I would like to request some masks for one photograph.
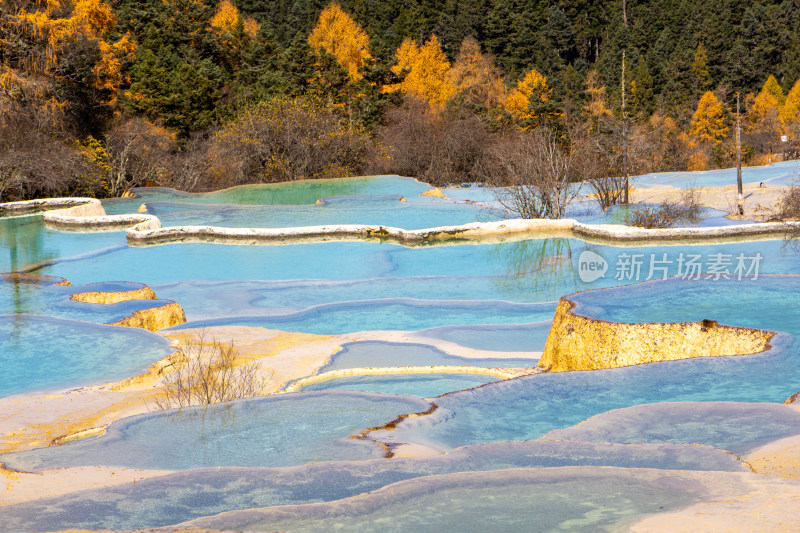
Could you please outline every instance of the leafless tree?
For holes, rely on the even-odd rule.
[[[777,218],[784,221],[797,223],[791,230],[787,232],[786,239],[786,243],[791,243],[797,246],[800,241],[800,185],[793,185],[787,191],[781,199],[777,207]]]
[[[18,109],[0,112],[0,201],[7,201],[68,194],[73,186],[76,176],[89,173],[92,165],[76,146],[41,122],[39,115],[30,110]]]
[[[590,168],[586,169],[584,177],[600,207],[604,210],[611,206],[623,203],[625,199],[626,174],[635,176],[653,171],[657,155],[654,140],[663,133],[646,125],[638,125],[628,130],[625,141],[627,145],[627,155],[622,147],[624,130],[622,121],[610,116],[603,116],[599,122],[599,131],[590,136],[583,136],[582,147],[590,163]]]
[[[491,182],[495,187],[497,200],[512,215],[522,218],[545,218],[556,219],[562,217],[566,208],[579,193],[579,185],[580,174],[584,166],[583,155],[576,146],[558,137],[548,128],[540,128],[531,132],[511,133],[491,148],[491,157],[496,174]]]
[[[176,353],[171,358],[168,372],[163,379],[163,389],[154,401],[157,409],[164,409],[194,405],[208,405],[262,394],[269,380],[264,376],[259,361],[241,362],[235,345],[214,339],[206,339],[205,334],[201,333],[196,338],[183,342]]]
[[[153,183],[160,183],[168,176],[175,136],[162,127],[153,124],[143,118],[131,118],[115,123],[104,136],[106,148],[110,157],[107,180],[110,196],[118,196],[128,188]]]
[[[376,130],[380,150],[373,159],[371,171],[375,173],[392,173],[416,177],[434,185],[468,182],[483,181],[483,169],[488,148],[494,141],[494,137],[483,120],[467,109],[447,109],[440,112],[430,110],[426,104],[407,97],[402,106],[387,113],[385,123]]]
[[[697,222],[701,214],[701,207],[699,201],[699,194],[695,188],[689,188],[684,191],[679,202],[665,201],[655,206],[639,205],[632,208],[627,218],[627,223],[632,226],[646,228],[666,228],[673,227],[682,222]]]
[[[316,100],[280,97],[260,103],[214,133],[206,154],[209,164],[208,171],[215,188],[251,183],[262,183],[321,178],[333,178],[359,174],[363,169],[369,145],[369,138],[361,128],[349,126],[339,110],[333,106]]]

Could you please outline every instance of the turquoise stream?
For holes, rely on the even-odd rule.
[[[291,519],[262,514],[221,516],[213,527],[274,528],[299,531],[337,526],[353,531],[373,520],[408,525],[400,500],[431,509],[450,509],[449,519],[469,521],[486,512],[517,513],[522,521],[508,524],[513,529],[537,516],[554,528],[598,530],[646,513],[688,505],[701,495],[659,482],[592,470],[595,466],[740,470],[742,465],[713,446],[744,452],[774,437],[800,433],[800,425],[778,405],[800,388],[800,317],[795,304],[800,288],[800,250],[776,240],[720,244],[616,247],[563,238],[489,244],[453,244],[412,248],[381,242],[336,242],[257,246],[180,243],[147,247],[127,247],[124,232],[72,233],[45,229],[39,216],[0,219],[0,270],[59,276],[80,284],[136,282],[152,286],[159,298],[177,301],[186,311],[189,326],[242,325],[324,334],[378,330],[412,330],[414,344],[369,342],[348,344],[324,369],[395,365],[471,364],[477,366],[534,366],[532,357],[466,359],[420,343],[441,341],[496,354],[542,351],[558,298],[583,290],[573,297],[578,311],[597,318],[630,322],[708,320],[780,331],[767,354],[653,364],[605,371],[534,375],[502,382],[480,375],[388,376],[331,380],[299,392],[201,409],[153,413],[113,423],[107,436],[58,447],[0,456],[9,466],[24,469],[84,465],[105,465],[186,470],[107,497],[99,491],[38,503],[0,507],[0,520],[16,531],[102,527],[139,528],[166,525],[236,509],[298,503]],[[315,224],[356,223],[418,228],[497,219],[497,213],[479,206],[492,200],[479,186],[445,190],[455,201],[419,196],[428,186],[407,178],[379,177],[238,188],[195,196],[165,189],[137,189],[138,197],[104,202],[109,213],[135,212],[142,203],[166,224],[284,227]],[[26,392],[59,390],[133,376],[168,353],[169,345],[156,334],[103,325],[157,300],[101,306],[70,301],[69,294],[89,289],[0,279],[0,397]],[[405,419],[393,430],[370,434],[390,444],[413,442],[452,453],[432,459],[380,461],[381,450],[369,441],[347,438],[404,414],[429,410],[429,397],[441,395],[432,414]],[[614,445],[600,424],[550,438],[577,441],[543,440],[602,412],[635,408]],[[706,185],[731,179],[726,170],[713,174],[640,177],[638,184]],[[353,515],[338,508],[304,507],[380,489],[385,509],[368,502]],[[746,171],[746,181],[788,182],[797,169],[788,163]],[[609,263],[605,275],[591,282],[581,282],[579,256],[589,250]],[[587,503],[574,509],[532,505],[555,491]],[[496,493],[495,503],[470,511],[482,478]],[[702,417],[730,424],[717,436],[692,429]],[[585,222],[621,223],[625,215],[618,210],[602,215],[584,213]],[[546,468],[555,466],[587,467],[556,482]],[[682,279],[689,256],[702,266],[697,279]],[[699,225],[719,224],[719,213],[707,212]],[[255,467],[287,467],[258,478]],[[432,511],[427,518],[434,529],[445,527]],[[530,501],[513,502],[519,491],[530,491]],[[736,402],[771,402],[752,410]],[[245,469],[193,470],[206,467],[249,467]],[[426,488],[439,487],[435,497],[424,497]],[[713,274],[715,265],[733,279]],[[498,471],[468,476],[470,470]],[[671,424],[652,425],[659,416]]]

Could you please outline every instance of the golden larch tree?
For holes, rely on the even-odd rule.
[[[25,83],[22,73],[49,76],[55,76],[62,52],[66,46],[80,39],[89,39],[97,42],[100,54],[99,60],[93,67],[94,80],[93,84],[96,88],[106,90],[110,96],[109,103],[114,103],[119,86],[124,82],[121,69],[121,62],[126,58],[130,58],[136,48],[136,44],[127,33],[114,43],[106,40],[108,34],[116,22],[112,7],[100,0],[77,0],[73,2],[59,2],[53,1],[41,2],[43,8],[32,12],[21,10],[8,20],[26,37],[40,46],[43,51],[40,57],[33,53],[19,68],[18,77],[21,83]],[[59,105],[54,96],[47,105]],[[32,80],[34,85],[41,85],[40,80]]]
[[[725,112],[720,101],[711,91],[706,91],[700,99],[697,109],[693,115],[689,134],[696,140],[701,142],[718,143],[723,140],[727,134],[729,129],[727,124]]]
[[[450,64],[443,52],[436,36],[432,35],[428,41],[420,47],[408,37],[402,42],[396,53],[398,62],[391,70],[400,76],[405,72],[405,77],[400,84],[384,88],[388,90],[401,90],[427,103],[434,109],[442,110],[446,103],[454,95],[454,88],[449,74]]]
[[[611,116],[612,114],[606,103],[607,97],[606,92],[606,88],[601,82],[599,73],[595,70],[591,70],[587,75],[584,93],[590,98],[585,106],[593,130],[597,130],[600,118],[604,116]]]
[[[241,20],[243,31],[251,37],[255,37],[259,27],[258,22],[251,18],[242,18],[239,11],[233,3],[229,0],[224,0],[218,4],[215,14],[209,22],[210,25],[218,35],[232,34]]]
[[[463,98],[465,102],[488,109],[498,106],[502,100],[504,92],[504,81],[500,70],[495,63],[494,57],[490,54],[483,54],[477,41],[472,36],[468,36],[462,42],[454,63],[449,72],[449,76],[455,93]]]
[[[760,91],[754,99],[749,107],[746,118],[749,131],[769,133],[775,133],[780,127],[780,109],[785,101],[785,97],[781,88],[774,76],[770,75]]]
[[[314,50],[322,49],[334,56],[341,66],[347,71],[349,76],[353,81],[357,81],[362,77],[359,70],[370,57],[369,50],[369,38],[365,31],[336,3],[332,3],[322,10],[317,24],[308,37],[309,44]]]
[[[798,79],[788,93],[784,103],[780,110],[780,117],[784,127],[784,131],[791,132],[797,130],[800,125],[800,79]]]
[[[521,122],[526,121],[537,121],[552,113],[544,113],[539,110],[543,104],[550,103],[553,90],[547,86],[547,78],[535,69],[531,69],[522,79],[518,81],[516,87],[509,93],[504,102],[504,108],[514,119]]]

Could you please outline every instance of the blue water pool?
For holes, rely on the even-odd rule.
[[[25,470],[59,466],[102,465],[171,470],[223,466],[286,466],[315,461],[378,458],[384,453],[368,442],[350,438],[366,427],[375,426],[403,411],[420,411],[429,408],[429,402],[412,396],[381,395],[359,392],[320,392],[292,393],[213,405],[141,415],[113,423],[104,437],[44,449],[1,455],[3,462]]]
[[[705,187],[732,185],[737,183],[736,168],[691,172],[669,172],[649,174],[632,178],[633,186],[638,187],[649,187],[661,185],[670,185],[678,188]],[[764,182],[766,186],[791,185],[797,182],[800,171],[800,162],[793,160],[757,167],[742,167],[742,183],[757,183]]]
[[[411,343],[396,343],[377,341],[362,341],[344,344],[341,350],[335,353],[327,364],[320,368],[318,373],[351,368],[378,368],[400,366],[430,366],[435,365],[458,366],[477,366],[491,368],[528,367],[536,365],[537,360],[526,358],[484,358],[462,357],[451,355],[431,346]]]
[[[144,372],[148,366],[173,352],[169,342],[162,337],[146,331],[133,328],[106,326],[87,322],[36,315],[15,314],[0,316],[0,366],[3,370],[0,374],[0,397],[35,391],[57,390],[127,378]]]

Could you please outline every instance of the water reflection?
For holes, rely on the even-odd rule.
[[[18,272],[20,268],[30,264],[53,258],[53,254],[46,251],[44,245],[44,227],[41,222],[41,216],[24,217],[0,219],[0,246],[8,251],[8,263],[12,272]]]
[[[576,291],[582,288],[576,267],[576,258],[588,247],[587,243],[565,238],[551,238],[547,239],[529,240],[495,245],[491,254],[505,262],[507,269],[505,276],[498,282],[509,293],[524,293],[530,296],[537,295],[532,301],[540,301],[557,300],[564,294]]]
[[[40,216],[0,219],[0,249],[8,250],[8,263],[10,267],[10,272],[18,272],[20,267],[54,257],[44,249],[43,227]],[[27,302],[34,302],[38,300],[36,293],[38,288],[38,284],[29,279],[24,279],[13,276],[8,276],[2,282],[12,284],[11,296],[13,312],[17,314],[35,312],[25,307]]]

